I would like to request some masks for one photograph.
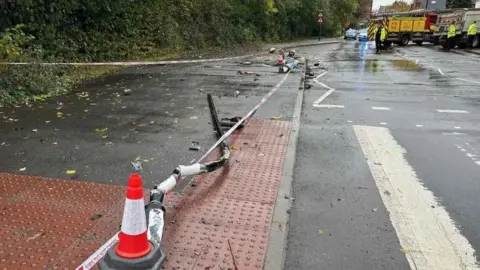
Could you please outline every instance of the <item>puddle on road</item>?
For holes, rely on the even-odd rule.
[[[401,59],[397,60],[391,60],[392,65],[396,68],[405,71],[419,71],[423,68],[416,63],[412,61],[404,59]]]
[[[363,70],[366,71],[375,73],[382,72],[384,71],[387,66],[388,68],[388,63],[392,63],[390,64],[396,69],[403,71],[421,71],[423,68],[417,64],[415,62],[403,59],[393,60],[384,60],[374,59],[364,60]]]

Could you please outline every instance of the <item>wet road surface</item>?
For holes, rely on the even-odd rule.
[[[143,164],[145,187],[157,183],[170,174],[177,165],[190,163],[201,156],[216,140],[211,123],[207,100],[207,93],[213,94],[220,118],[242,116],[252,108],[284,75],[277,72],[278,68],[269,65],[276,62],[277,54],[246,59],[191,65],[133,67],[80,87],[72,94],[29,107],[9,108],[0,108],[0,171],[49,177],[69,179],[68,170],[76,170],[75,179],[102,183],[125,184],[127,175],[132,171],[131,161],[140,160]],[[301,75],[293,72],[274,96],[256,112],[256,116],[264,118],[277,117],[288,121],[291,117]],[[194,140],[202,146],[199,152],[188,150]],[[238,71],[252,71],[260,75],[239,75]],[[124,89],[131,89],[131,95],[124,95]],[[252,65],[242,65],[242,61],[251,61]]]
[[[314,68],[316,79],[309,82],[314,86],[305,92],[294,178],[294,202],[291,216],[286,269],[478,269],[475,256],[480,249],[480,214],[478,210],[480,185],[478,176],[480,172],[479,116],[480,88],[478,74],[480,62],[473,57],[456,54],[448,54],[417,46],[410,46],[377,56],[369,43],[348,42],[341,47],[323,51],[312,47],[299,49],[312,63],[319,62],[319,69]]]

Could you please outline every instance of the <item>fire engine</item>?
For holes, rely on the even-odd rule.
[[[438,17],[438,13],[433,11],[425,10],[417,10],[415,11],[391,13],[376,14],[372,16],[369,28],[369,39],[373,40],[378,23],[382,23],[386,28],[388,34],[385,41],[385,45],[388,46],[393,43],[402,46],[406,46],[411,40],[420,46],[424,42],[430,42],[434,43],[433,33],[435,29],[435,25]]]

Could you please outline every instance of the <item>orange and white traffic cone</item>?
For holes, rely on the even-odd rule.
[[[281,50],[280,49],[279,58],[277,62],[277,65],[282,66],[284,65],[284,61],[285,57],[284,52],[285,51]]]
[[[148,240],[147,231],[147,227],[142,184],[142,180],[140,174],[132,174],[129,178],[126,195],[126,198],[122,222],[121,231],[119,234],[119,242],[115,249],[115,253],[119,256],[124,258],[131,259],[139,258],[144,256],[150,252],[152,248],[151,244]]]

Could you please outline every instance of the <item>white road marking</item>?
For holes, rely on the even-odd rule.
[[[472,160],[475,164],[480,165],[480,160],[477,159],[477,155],[475,154],[469,153],[468,150],[459,145],[455,145],[460,151],[465,153],[466,156]],[[477,150],[471,147],[469,147],[473,149],[472,150],[476,151]],[[469,144],[467,143],[466,143],[467,145]]]
[[[390,111],[391,109],[387,107],[370,107],[374,110],[386,110]]]
[[[478,84],[480,84],[480,82],[472,80],[460,78],[456,77],[455,79],[459,80],[473,83]]]
[[[405,158],[406,151],[397,143],[387,128],[362,126],[354,125],[354,130],[359,141],[375,182],[378,188],[381,197],[389,213],[390,218],[398,236],[400,243],[406,254],[407,259],[412,269],[459,270],[467,270],[480,269],[476,264],[475,251],[466,238],[462,235],[445,209],[439,203],[434,194],[425,187],[418,178],[415,172]]]
[[[459,135],[466,135],[465,133],[453,132],[444,132],[441,134],[446,135],[450,135],[454,136]]]
[[[336,90],[333,89],[331,89],[329,90],[325,93],[318,99],[314,102],[314,106],[319,104],[320,103],[331,94]]]
[[[450,110],[444,109],[440,110],[441,109],[437,110],[437,112],[444,113],[461,113],[465,114],[470,112],[467,111],[465,110]]]
[[[457,126],[455,126],[454,129],[461,129],[461,127]]]
[[[439,68],[438,67],[438,72],[443,76],[445,76],[445,73]]]
[[[338,105],[322,104],[313,104],[314,107],[319,108],[345,108],[344,105]]]
[[[353,123],[355,121],[349,120],[346,121],[349,123]]]
[[[422,128],[424,126],[422,125],[416,125],[416,127]]]

